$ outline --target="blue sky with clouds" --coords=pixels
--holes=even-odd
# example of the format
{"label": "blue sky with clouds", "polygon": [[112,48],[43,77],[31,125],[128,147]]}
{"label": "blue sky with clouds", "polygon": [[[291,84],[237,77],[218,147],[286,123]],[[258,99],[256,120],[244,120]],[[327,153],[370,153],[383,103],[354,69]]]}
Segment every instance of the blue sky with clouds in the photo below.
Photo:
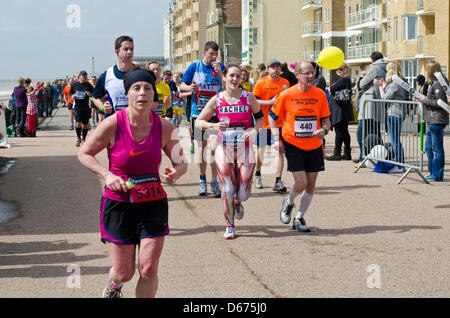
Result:
{"label": "blue sky with clouds", "polygon": [[[163,20],[167,16],[169,1],[163,0],[13,0],[0,0],[0,79],[16,79],[20,76],[35,78],[60,78],[74,73],[84,69],[90,74],[92,70],[92,57],[95,57],[95,73],[100,73],[117,61],[114,52],[114,40],[121,35],[129,35],[133,37],[135,45],[135,56],[162,56],[164,48]],[[78,11],[68,11],[73,3]]]}

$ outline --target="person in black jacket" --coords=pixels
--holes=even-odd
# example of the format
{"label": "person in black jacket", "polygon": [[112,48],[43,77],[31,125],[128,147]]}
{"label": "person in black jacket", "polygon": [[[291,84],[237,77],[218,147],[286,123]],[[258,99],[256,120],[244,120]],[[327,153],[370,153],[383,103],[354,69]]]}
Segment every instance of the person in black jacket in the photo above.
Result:
{"label": "person in black jacket", "polygon": [[288,69],[288,66],[286,62],[282,62],[281,65],[281,72],[280,77],[284,78],[289,81],[290,87],[297,84],[298,83],[298,79],[296,78],[295,74]]}
{"label": "person in black jacket", "polygon": [[[335,130],[335,146],[333,155],[324,158],[328,160],[351,160],[351,140],[348,128],[348,123],[354,120],[352,100],[351,101],[352,91],[352,85],[350,76],[348,74],[349,68],[347,64],[344,64],[336,70],[336,71],[340,78],[332,85],[330,87],[331,97],[330,95],[329,105],[331,113],[330,119],[332,128]],[[343,143],[344,145],[344,155],[341,155]],[[349,98],[341,98],[345,96]]]}
{"label": "person in black jacket", "polygon": [[46,117],[51,117],[52,115],[52,111],[53,107],[52,102],[53,104],[53,99],[54,91],[52,87],[50,82],[46,82],[46,85],[44,89],[44,103],[45,107],[44,108],[46,111]]}

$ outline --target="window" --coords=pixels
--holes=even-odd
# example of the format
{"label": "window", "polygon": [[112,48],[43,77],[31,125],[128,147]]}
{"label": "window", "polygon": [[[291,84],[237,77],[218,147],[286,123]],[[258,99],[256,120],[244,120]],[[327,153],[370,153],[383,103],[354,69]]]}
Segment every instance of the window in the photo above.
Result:
{"label": "window", "polygon": [[330,12],[330,8],[328,6],[325,10],[324,21],[322,22],[327,23],[331,22]]}
{"label": "window", "polygon": [[398,42],[398,17],[395,17],[394,20],[394,42]]}
{"label": "window", "polygon": [[417,82],[416,78],[419,73],[419,63],[415,60],[411,60],[409,61],[402,61],[402,71],[405,78],[411,86],[417,88]]}
{"label": "window", "polygon": [[253,13],[256,14],[258,13],[258,0],[253,0]]}
{"label": "window", "polygon": [[391,41],[391,20],[388,20],[387,23],[387,43],[390,43]]}
{"label": "window", "polygon": [[253,45],[258,45],[258,28],[253,28]]}
{"label": "window", "polygon": [[408,17],[403,17],[402,22],[402,40],[404,41],[411,40],[415,40],[417,39],[418,31],[418,20],[417,16],[406,16]]}
{"label": "window", "polygon": [[352,8],[350,4],[348,7],[348,14],[349,16],[352,12]]}
{"label": "window", "polygon": [[242,13],[243,17],[249,16],[248,15],[249,9],[248,0],[243,0],[242,5]]}

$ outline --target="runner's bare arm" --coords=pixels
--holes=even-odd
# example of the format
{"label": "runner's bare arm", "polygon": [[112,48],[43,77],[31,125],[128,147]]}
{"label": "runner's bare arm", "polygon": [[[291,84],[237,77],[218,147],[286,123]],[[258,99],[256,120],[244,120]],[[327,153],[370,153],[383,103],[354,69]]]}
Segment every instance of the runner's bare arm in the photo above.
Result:
{"label": "runner's bare arm", "polygon": [[164,167],[164,177],[167,183],[174,184],[180,177],[186,173],[187,169],[187,161],[184,155],[182,147],[177,138],[178,134],[173,125],[169,121],[165,120],[161,120],[162,130],[162,148],[171,161],[172,165],[172,168],[168,167]]}
{"label": "runner's bare arm", "polygon": [[325,132],[323,128],[325,128],[328,132],[330,129],[330,127],[331,125],[329,117],[325,118],[323,118],[321,122],[322,125],[320,126],[323,127],[313,132],[313,136],[315,136],[320,139],[323,139],[325,136]]}
{"label": "runner's bare arm", "polygon": [[[249,93],[249,101],[251,108],[253,114],[256,114],[261,111],[261,108],[259,103],[258,102],[258,101],[253,93]],[[254,128],[259,131],[259,129],[263,126],[264,122],[264,117],[263,117],[256,119]]]}
{"label": "runner's bare arm", "polygon": [[216,106],[217,96],[213,96],[208,102],[207,104],[195,121],[195,125],[197,129],[205,130],[213,128],[215,129],[224,130],[228,127],[228,123],[220,123],[212,124],[208,122],[211,118],[215,112]]}
{"label": "runner's bare arm", "polygon": [[116,116],[113,115],[102,121],[83,145],[80,149],[78,156],[79,161],[102,180],[105,181],[106,186],[112,190],[118,192],[123,191],[127,191],[126,183],[123,179],[113,174],[106,168],[102,166],[95,156],[107,147],[111,147],[114,143],[117,121]]}

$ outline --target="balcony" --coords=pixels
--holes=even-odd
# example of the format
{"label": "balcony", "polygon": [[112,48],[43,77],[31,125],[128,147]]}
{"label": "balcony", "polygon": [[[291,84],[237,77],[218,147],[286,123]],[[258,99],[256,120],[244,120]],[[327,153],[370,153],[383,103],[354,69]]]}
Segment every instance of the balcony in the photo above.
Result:
{"label": "balcony", "polygon": [[374,28],[379,26],[381,22],[380,9],[378,6],[375,6],[370,8],[350,14],[347,18],[347,30],[353,30],[365,28]]}
{"label": "balcony", "polygon": [[177,34],[176,32],[175,38],[175,42],[181,41],[183,37],[183,36],[182,32],[178,32]]}
{"label": "balcony", "polygon": [[320,37],[322,32],[322,23],[311,22],[307,22],[303,24],[302,36],[303,38],[310,37]]}
{"label": "balcony", "polygon": [[357,46],[355,46],[347,48],[347,52],[346,56],[347,60],[356,59],[361,59],[370,58],[371,53],[375,51],[378,51],[378,43],[372,43],[370,44],[363,45]]}
{"label": "balcony", "polygon": [[320,51],[303,51],[302,54],[302,59],[305,60],[312,61],[316,61],[318,58]]}
{"label": "balcony", "polygon": [[302,0],[302,10],[313,10],[318,9],[322,7],[322,0]]}
{"label": "balcony", "polygon": [[199,22],[197,21],[193,21],[192,24],[192,31],[194,32],[198,32],[199,30]]}
{"label": "balcony", "polygon": [[186,9],[184,13],[184,17],[187,19],[191,19],[192,17],[192,10],[190,9]]}

